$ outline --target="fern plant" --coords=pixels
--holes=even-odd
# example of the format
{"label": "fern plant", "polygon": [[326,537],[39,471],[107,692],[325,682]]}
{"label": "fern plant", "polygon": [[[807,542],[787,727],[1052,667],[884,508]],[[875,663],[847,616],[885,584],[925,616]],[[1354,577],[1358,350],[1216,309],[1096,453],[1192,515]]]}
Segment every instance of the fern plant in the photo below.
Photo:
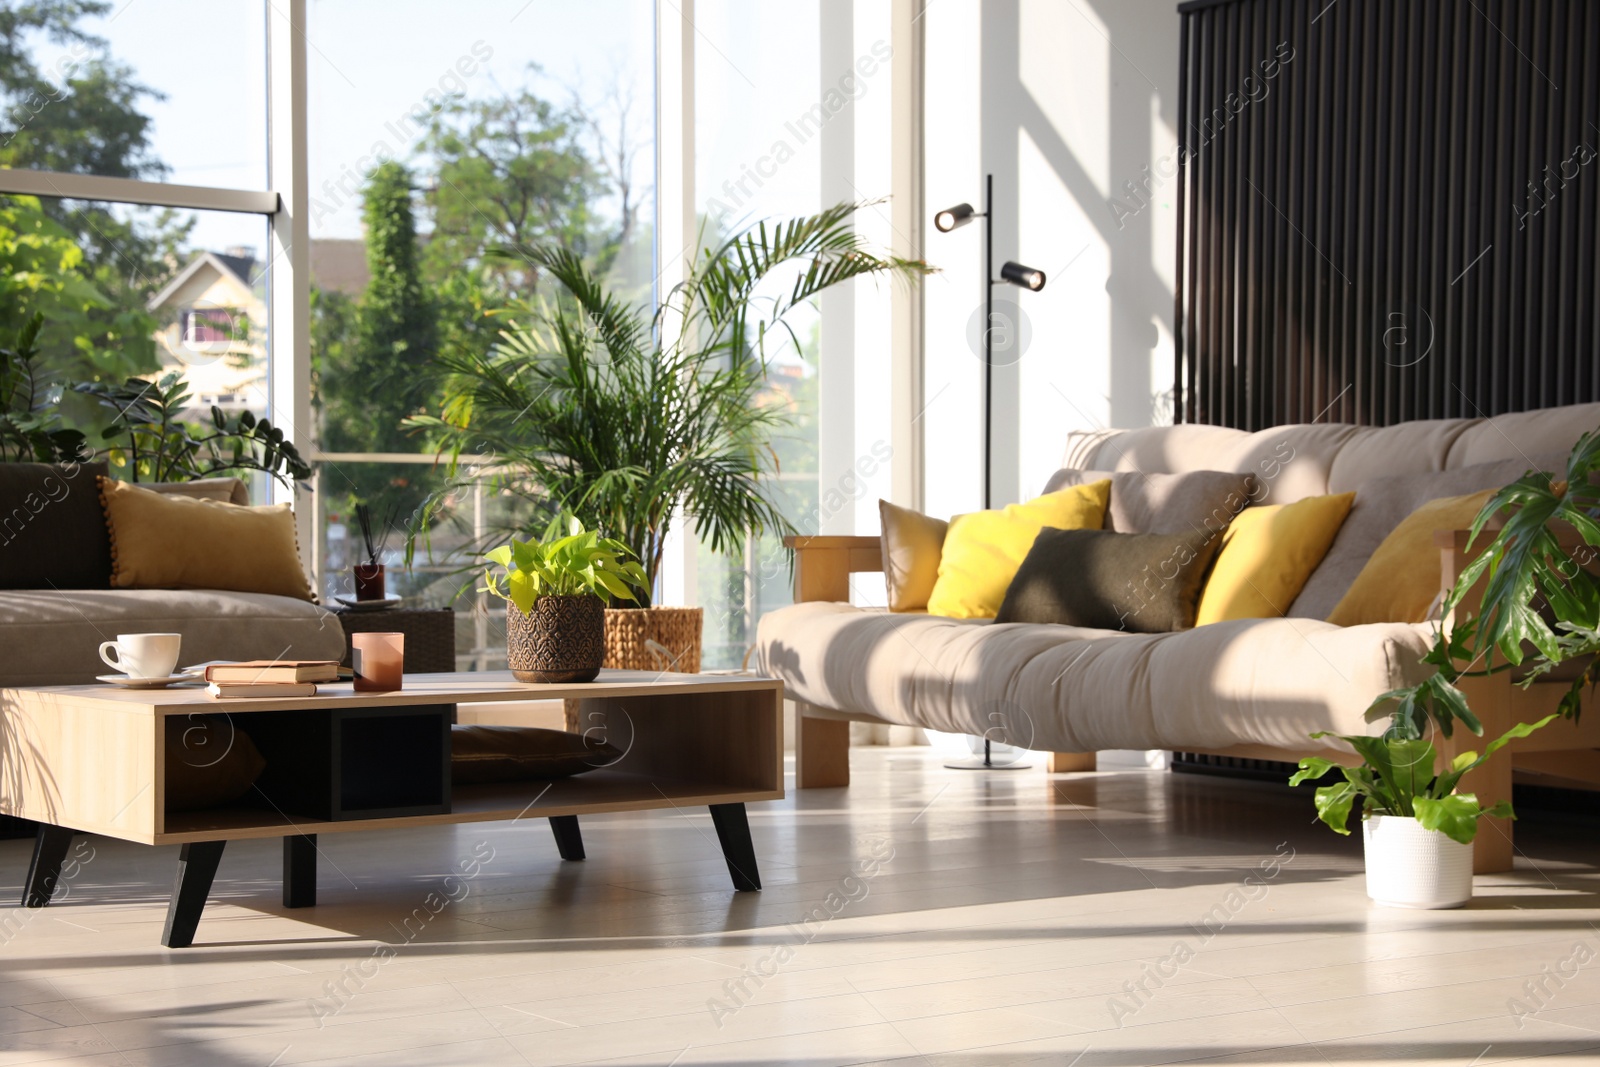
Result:
{"label": "fern plant", "polygon": [[[645,570],[645,604],[660,572],[665,539],[680,513],[715,552],[742,552],[747,535],[793,532],[777,492],[777,459],[770,442],[791,417],[768,391],[768,338],[775,333],[794,338],[785,317],[829,287],[860,277],[916,278],[930,271],[923,262],[874,254],[849,222],[862,205],[843,203],[806,218],[752,225],[694,256],[687,275],[654,310],[620,301],[576,254],[560,248],[502,249],[495,255],[518,260],[557,282],[562,296],[500,310],[508,323],[492,349],[447,351],[437,360],[444,376],[440,413],[407,420],[447,459],[452,483],[429,498],[413,526],[408,553],[466,487],[456,476],[464,452],[494,456],[491,489],[538,515],[568,512],[629,548]],[[768,296],[786,270],[793,280]]]}

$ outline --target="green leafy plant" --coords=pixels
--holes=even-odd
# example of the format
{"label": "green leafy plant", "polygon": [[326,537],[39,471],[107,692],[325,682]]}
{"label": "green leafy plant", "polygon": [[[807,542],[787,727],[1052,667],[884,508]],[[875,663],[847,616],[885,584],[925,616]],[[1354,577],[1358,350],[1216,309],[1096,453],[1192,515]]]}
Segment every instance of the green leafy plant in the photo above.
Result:
{"label": "green leafy plant", "polygon": [[1485,816],[1515,818],[1510,803],[1502,801],[1484,810],[1474,793],[1453,793],[1461,778],[1484,762],[1515,738],[1525,737],[1560,716],[1552,714],[1537,722],[1519,724],[1487,746],[1482,756],[1471,750],[1458,754],[1444,773],[1435,774],[1436,749],[1425,739],[1337,735],[1321,732],[1310,735],[1316,739],[1336,735],[1363,757],[1364,764],[1351,767],[1318,757],[1303,758],[1289,784],[1293,787],[1338,770],[1345,781],[1319,787],[1313,795],[1318,817],[1336,832],[1347,835],[1349,816],[1356,797],[1363,797],[1363,816],[1382,814],[1416,819],[1424,828],[1440,831],[1459,843],[1471,843],[1477,832],[1478,820]]}
{"label": "green leafy plant", "polygon": [[247,411],[228,414],[213,405],[208,428],[186,421],[191,395],[178,372],[170,372],[154,382],[133,378],[120,385],[96,382],[76,384],[74,390],[92,397],[116,412],[117,417],[102,436],[110,444],[112,463],[126,470],[130,481],[182,481],[254,471],[267,472],[284,485],[311,477],[311,469],[279,428]]}
{"label": "green leafy plant", "polygon": [[[1463,571],[1444,601],[1433,644],[1422,660],[1435,671],[1420,684],[1380,694],[1366,712],[1367,721],[1390,719],[1382,737],[1339,736],[1365,759],[1359,767],[1341,767],[1325,759],[1306,758],[1290,781],[1293,786],[1339,769],[1346,781],[1317,789],[1316,806],[1322,820],[1342,833],[1355,797],[1362,795],[1364,811],[1410,817],[1459,841],[1471,841],[1478,819],[1486,815],[1514,817],[1507,802],[1482,810],[1473,794],[1452,794],[1460,779],[1516,737],[1523,737],[1559,717],[1578,719],[1584,690],[1593,686],[1600,645],[1600,579],[1587,568],[1600,552],[1600,484],[1600,430],[1586,432],[1571,450],[1563,477],[1534,470],[1497,492],[1473,520],[1468,547],[1487,531],[1493,534],[1483,550]],[[1487,746],[1483,756],[1462,752],[1443,775],[1432,773],[1437,751],[1424,738],[1431,728],[1449,739],[1457,725],[1480,737],[1484,729],[1457,683],[1462,679],[1521,669],[1515,684],[1528,687],[1569,659],[1585,662],[1551,714],[1535,723],[1521,723]],[[1457,610],[1480,582],[1483,588],[1476,615],[1456,617]]]}
{"label": "green leafy plant", "polygon": [[1600,483],[1600,432],[1584,433],[1572,450],[1562,477],[1534,470],[1497,492],[1475,519],[1470,534],[1473,543],[1499,515],[1505,517],[1484,549],[1463,571],[1443,605],[1447,617],[1480,581],[1484,582],[1478,614],[1437,630],[1434,644],[1424,659],[1437,672],[1420,685],[1382,694],[1368,711],[1369,721],[1390,713],[1415,737],[1431,722],[1448,738],[1458,721],[1476,735],[1483,731],[1455,682],[1465,676],[1481,676],[1521,668],[1520,685],[1529,686],[1567,660],[1589,660],[1558,703],[1559,713],[1577,720],[1584,691],[1595,683],[1595,655],[1600,652],[1600,579],[1587,568],[1600,552]]}
{"label": "green leafy plant", "polygon": [[486,553],[485,558],[498,567],[485,568],[485,586],[479,590],[506,599],[525,615],[530,613],[538,597],[589,595],[635,601],[636,591],[647,588],[647,575],[626,545],[585,528],[575,516],[558,517],[538,540],[524,541],[513,540]]}
{"label": "green leafy plant", "polygon": [[82,432],[61,427],[57,406],[49,403],[40,387],[36,362],[39,352],[37,340],[45,319],[42,313],[34,312],[19,330],[13,347],[0,348],[0,462],[71,462],[86,460],[89,455]]}
{"label": "green leafy plant", "polygon": [[[845,203],[806,218],[747,227],[694,257],[687,276],[654,311],[619,300],[575,252],[557,248],[500,250],[498,257],[516,259],[559,283],[563,296],[502,309],[509,323],[489,350],[449,350],[438,359],[445,376],[440,414],[407,420],[448,457],[452,479],[463,452],[494,456],[493,490],[537,515],[569,512],[626,545],[645,569],[645,603],[659,571],[667,533],[680,512],[714,552],[743,552],[747,536],[794,531],[782,510],[772,438],[790,422],[787,408],[769,387],[767,341],[777,330],[793,338],[785,316],[833,285],[858,277],[914,278],[930,271],[923,262],[872,254],[849,222],[861,205]],[[455,481],[425,505],[410,541],[446,512],[464,484]]]}

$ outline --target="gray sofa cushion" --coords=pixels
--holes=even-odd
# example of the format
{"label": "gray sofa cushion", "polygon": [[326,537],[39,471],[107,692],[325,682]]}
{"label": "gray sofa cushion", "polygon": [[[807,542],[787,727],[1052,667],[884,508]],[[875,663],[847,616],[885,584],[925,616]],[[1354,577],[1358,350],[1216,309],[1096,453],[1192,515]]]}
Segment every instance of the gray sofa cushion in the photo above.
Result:
{"label": "gray sofa cushion", "polygon": [[175,632],[183,635],[180,665],[216,659],[300,658],[340,660],[345,652],[345,639],[337,616],[315,605],[288,597],[208,590],[14,590],[0,593],[0,686],[36,686],[92,683],[96,675],[111,672],[98,657],[99,644],[125,632]]}
{"label": "gray sofa cushion", "polygon": [[1197,471],[1180,474],[1148,474],[1136,471],[1104,471],[1064,468],[1056,472],[1047,483],[1045,493],[1108,479],[1112,481],[1111,495],[1103,529],[1121,533],[1150,534],[1189,534],[1203,531],[1215,533],[1223,531],[1238,511],[1254,502],[1250,494],[1261,491],[1251,475],[1214,471]]}
{"label": "gray sofa cushion", "polygon": [[1564,471],[1568,453],[1560,452],[1498,461],[1457,469],[1370,479],[1357,489],[1354,505],[1331,547],[1288,611],[1290,617],[1326,619],[1384,539],[1411,513],[1427,501],[1501,487],[1521,477],[1529,469]]}

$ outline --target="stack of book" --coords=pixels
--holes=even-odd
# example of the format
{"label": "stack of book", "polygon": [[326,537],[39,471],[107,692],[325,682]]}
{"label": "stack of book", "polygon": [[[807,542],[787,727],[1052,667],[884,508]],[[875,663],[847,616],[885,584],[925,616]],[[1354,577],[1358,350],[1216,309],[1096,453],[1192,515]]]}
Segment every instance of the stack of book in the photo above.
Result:
{"label": "stack of book", "polygon": [[339,665],[333,661],[289,660],[259,660],[209,665],[205,670],[208,694],[215,699],[272,697],[299,697],[316,695],[318,683],[336,682],[339,677]]}

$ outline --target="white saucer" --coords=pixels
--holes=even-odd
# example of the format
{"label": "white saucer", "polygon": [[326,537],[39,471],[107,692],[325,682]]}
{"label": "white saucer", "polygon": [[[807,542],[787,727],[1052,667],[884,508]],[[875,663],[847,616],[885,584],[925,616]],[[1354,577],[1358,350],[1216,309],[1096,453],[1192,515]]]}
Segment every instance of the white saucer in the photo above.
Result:
{"label": "white saucer", "polygon": [[399,596],[391,596],[375,600],[360,600],[335,595],[335,600],[348,609],[354,611],[377,611],[396,606],[402,602],[403,598]]}
{"label": "white saucer", "polygon": [[196,682],[196,676],[192,674],[179,673],[163,677],[151,678],[139,678],[121,674],[111,674],[96,676],[98,680],[109,684],[138,689],[147,688],[163,688],[180,682]]}

